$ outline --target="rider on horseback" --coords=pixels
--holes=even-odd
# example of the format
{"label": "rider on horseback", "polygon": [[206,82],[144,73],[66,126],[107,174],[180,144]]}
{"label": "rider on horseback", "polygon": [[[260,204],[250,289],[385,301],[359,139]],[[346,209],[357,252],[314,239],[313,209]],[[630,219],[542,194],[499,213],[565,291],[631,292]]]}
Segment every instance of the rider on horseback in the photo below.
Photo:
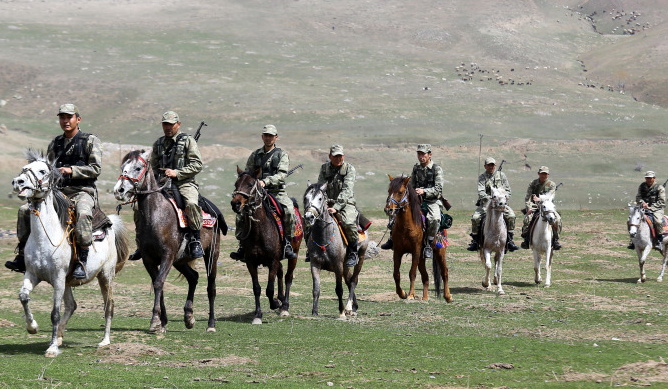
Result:
{"label": "rider on horseback", "polygon": [[[645,175],[645,182],[640,184],[636,197],[636,203],[644,209],[647,214],[651,214],[655,233],[655,248],[662,251],[662,243],[664,232],[662,224],[666,198],[664,186],[655,182],[656,177],[654,171],[647,171]],[[635,249],[634,245],[632,241],[628,248]]]}
{"label": "rider on horseback", "polygon": [[[538,208],[538,204],[541,200],[539,196],[544,195],[554,196],[557,187],[555,183],[548,179],[550,169],[546,166],[541,166],[538,171],[539,178],[534,180],[529,184],[525,198],[526,212],[523,222],[522,233],[523,241],[520,246],[524,249],[529,249],[530,235],[529,227],[535,212]],[[562,247],[559,242],[559,233],[561,229],[561,217],[556,211],[557,225],[553,226],[553,241],[552,245],[554,250],[558,250]]]}
{"label": "rider on horseback", "polygon": [[[55,161],[55,166],[63,176],[60,189],[74,204],[76,216],[75,234],[77,259],[72,276],[77,279],[86,279],[85,267],[90,247],[92,243],[92,229],[93,209],[96,205],[97,192],[95,183],[101,171],[102,150],[99,139],[94,135],[79,131],[79,125],[81,118],[77,107],[73,104],[65,104],[60,106],[58,114],[59,121],[63,134],[56,137],[49,145],[47,151],[47,157],[49,161]],[[25,204],[19,208],[17,226],[17,235],[19,239],[18,254],[13,262],[8,261],[4,264],[9,269],[20,272],[25,272],[24,248],[30,234],[30,204]]]}
{"label": "rider on horseback", "polygon": [[330,162],[322,164],[318,179],[318,184],[322,185],[327,183],[326,195],[333,202],[333,206],[328,204],[328,212],[334,216],[340,222],[348,243],[347,250],[347,258],[345,264],[346,267],[354,267],[358,262],[358,234],[357,223],[359,214],[356,208],[356,202],[354,198],[354,185],[356,177],[356,171],[353,165],[344,162],[344,151],[342,146],[338,145],[331,146],[329,156]]}
{"label": "rider on horseback", "polygon": [[[478,206],[471,218],[472,225],[471,242],[467,250],[472,251],[477,251],[479,247],[477,234],[485,211],[485,207],[491,196],[491,187],[497,188],[502,187],[509,198],[511,194],[511,188],[505,174],[500,171],[496,171],[496,163],[494,158],[489,157],[484,161],[484,166],[486,171],[479,176],[477,185],[478,191]],[[507,243],[507,249],[512,252],[520,248],[513,242],[515,222],[516,217],[514,211],[507,205],[504,212],[504,220],[506,224],[508,232]]]}
{"label": "rider on horseback", "polygon": [[[264,147],[255,150],[249,157],[246,164],[246,171],[253,172],[261,168],[262,170],[261,176],[258,181],[260,186],[264,187],[283,207],[283,220],[285,245],[284,252],[284,257],[288,259],[293,259],[298,256],[293,250],[291,243],[294,236],[295,222],[294,205],[285,190],[285,181],[289,168],[289,158],[288,153],[275,146],[275,143],[278,138],[277,130],[274,125],[269,124],[264,126],[262,136]],[[236,260],[244,261],[244,248],[239,241],[238,251],[230,253],[230,257]],[[239,226],[242,221],[242,216],[237,213],[236,220],[236,228],[235,233],[238,240],[244,230]]]}

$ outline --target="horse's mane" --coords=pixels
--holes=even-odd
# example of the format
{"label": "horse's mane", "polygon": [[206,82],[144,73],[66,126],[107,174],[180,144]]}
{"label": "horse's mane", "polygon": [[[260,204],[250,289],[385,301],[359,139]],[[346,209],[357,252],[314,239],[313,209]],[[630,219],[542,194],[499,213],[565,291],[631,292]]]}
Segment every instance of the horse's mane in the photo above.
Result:
{"label": "horse's mane", "polygon": [[143,150],[133,150],[124,156],[121,163],[122,164],[126,163],[127,161],[132,159],[136,159],[140,156],[146,151]]}
{"label": "horse's mane", "polygon": [[[407,186],[409,204],[412,214],[414,224],[422,224],[421,205],[421,200],[410,183],[408,183]],[[404,181],[406,177],[402,175],[403,176],[396,177],[391,180],[388,190],[388,192],[390,195],[399,191],[402,187]]]}

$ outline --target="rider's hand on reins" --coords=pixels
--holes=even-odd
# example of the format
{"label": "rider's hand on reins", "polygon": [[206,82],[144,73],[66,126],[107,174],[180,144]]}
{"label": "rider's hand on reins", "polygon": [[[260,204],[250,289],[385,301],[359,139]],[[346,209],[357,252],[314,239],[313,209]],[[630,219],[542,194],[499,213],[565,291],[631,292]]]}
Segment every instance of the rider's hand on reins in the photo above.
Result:
{"label": "rider's hand on reins", "polygon": [[177,178],[177,174],[176,170],[165,168],[163,168],[159,169],[163,171],[165,176],[173,178]]}

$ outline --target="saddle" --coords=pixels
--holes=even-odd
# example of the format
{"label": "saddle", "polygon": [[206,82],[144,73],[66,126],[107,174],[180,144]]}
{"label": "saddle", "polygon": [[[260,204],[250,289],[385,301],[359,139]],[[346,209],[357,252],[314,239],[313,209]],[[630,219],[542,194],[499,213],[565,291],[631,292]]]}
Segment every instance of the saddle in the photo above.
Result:
{"label": "saddle", "polygon": [[112,226],[112,222],[104,212],[96,204],[96,208],[94,210],[92,224],[92,235],[94,241],[102,241],[106,236],[107,229]]}
{"label": "saddle", "polygon": [[[653,220],[654,216],[650,214],[646,214],[645,216],[645,220],[649,227],[651,234],[653,240],[657,239],[655,230],[653,224]],[[663,217],[662,224],[663,232],[662,230],[662,235],[668,235],[668,216],[664,215]]]}
{"label": "saddle", "polygon": [[[219,227],[225,236],[227,232],[227,225],[221,212],[214,204],[203,196],[199,195],[198,200],[198,204],[202,209],[203,227],[211,229],[219,222]],[[177,188],[174,187],[163,189],[162,192],[166,199],[170,201],[175,211],[179,227],[180,228],[184,229],[188,227],[187,218],[184,211],[185,203]]]}

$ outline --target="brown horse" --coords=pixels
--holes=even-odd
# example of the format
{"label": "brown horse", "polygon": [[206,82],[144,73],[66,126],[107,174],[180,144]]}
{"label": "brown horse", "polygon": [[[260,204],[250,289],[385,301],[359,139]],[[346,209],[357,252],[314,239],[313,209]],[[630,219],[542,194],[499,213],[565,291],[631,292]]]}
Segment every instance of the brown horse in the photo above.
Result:
{"label": "brown horse", "polygon": [[[429,279],[425,264],[425,259],[422,254],[423,230],[423,222],[421,210],[421,201],[414,189],[409,183],[410,177],[403,176],[394,178],[388,175],[390,180],[387,203],[384,210],[387,215],[394,218],[392,233],[394,252],[394,270],[393,275],[398,296],[403,299],[415,299],[415,287],[416,269],[419,269],[423,285],[422,300],[428,300]],[[452,298],[448,285],[448,272],[446,258],[446,247],[440,248],[433,245],[434,261],[438,263],[440,275],[444,281],[444,297],[447,302],[451,302]],[[401,261],[404,254],[411,254],[412,258],[411,269],[409,273],[410,287],[408,294],[400,287],[400,271]],[[434,277],[439,276],[434,273]]]}
{"label": "brown horse", "polygon": [[[122,174],[114,188],[114,194],[119,201],[131,202],[135,211],[134,217],[139,251],[143,259],[143,263],[151,278],[154,290],[154,307],[149,329],[150,333],[165,333],[168,320],[164,302],[163,285],[173,265],[186,279],[189,285],[187,299],[184,308],[184,325],[189,329],[194,328],[195,320],[193,314],[193,298],[199,275],[191,266],[192,259],[189,252],[186,248],[188,239],[184,230],[178,226],[176,214],[172,205],[162,192],[154,176],[149,162],[150,152],[141,150],[128,153],[123,159],[121,168]],[[215,280],[217,272],[217,260],[219,255],[220,231],[225,234],[228,229],[221,214],[212,228],[201,228],[201,242],[204,249],[204,261],[207,271],[209,311],[207,332],[215,332],[214,302],[216,295]]]}
{"label": "brown horse", "polygon": [[[269,269],[266,293],[270,303],[270,310],[280,309],[280,316],[289,316],[289,295],[297,259],[288,260],[285,275],[285,293],[283,282],[283,266],[281,262],[283,258],[283,251],[282,238],[276,222],[268,209],[268,194],[264,188],[258,184],[259,170],[253,174],[243,171],[237,167],[238,178],[235,184],[235,189],[231,203],[233,211],[241,216],[241,236],[240,241],[244,248],[245,262],[252,279],[255,302],[255,314],[252,324],[262,324],[262,313],[260,303],[261,287],[258,280],[258,267],[261,265]],[[294,252],[298,253],[303,234],[295,234],[295,238],[291,242]],[[297,223],[301,226],[301,218],[298,213],[296,202],[293,198]],[[274,298],[274,284],[278,277],[278,297]]]}

